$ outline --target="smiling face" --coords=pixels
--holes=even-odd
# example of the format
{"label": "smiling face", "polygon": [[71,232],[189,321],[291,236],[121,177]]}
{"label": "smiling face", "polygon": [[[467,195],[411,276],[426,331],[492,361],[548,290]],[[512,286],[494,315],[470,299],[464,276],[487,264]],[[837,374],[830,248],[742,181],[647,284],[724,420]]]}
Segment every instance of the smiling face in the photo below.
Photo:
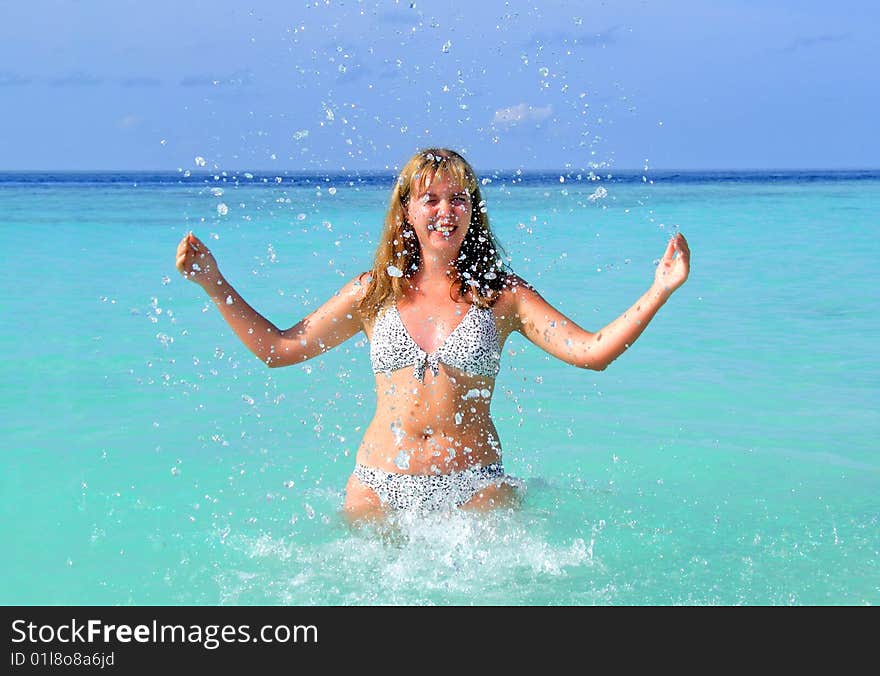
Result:
{"label": "smiling face", "polygon": [[424,185],[414,189],[406,205],[406,219],[415,232],[422,250],[422,254],[447,263],[452,261],[457,257],[470,225],[473,211],[470,195],[466,188],[450,180],[444,176],[435,176],[433,181],[425,181]]}
{"label": "smiling face", "polygon": [[364,317],[372,319],[392,300],[402,299],[410,288],[431,280],[424,275],[433,275],[443,267],[451,280],[450,295],[465,298],[482,308],[491,307],[508,279],[504,252],[491,230],[486,205],[481,195],[480,184],[472,167],[458,152],[444,148],[426,148],[413,155],[400,171],[392,190],[368,286],[358,308]]}

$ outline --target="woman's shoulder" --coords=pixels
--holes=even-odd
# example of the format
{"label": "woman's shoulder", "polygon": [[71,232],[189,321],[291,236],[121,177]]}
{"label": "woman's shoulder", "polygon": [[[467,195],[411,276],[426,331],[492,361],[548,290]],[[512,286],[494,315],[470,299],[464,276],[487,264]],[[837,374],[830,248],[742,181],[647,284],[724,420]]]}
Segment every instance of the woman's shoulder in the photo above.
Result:
{"label": "woman's shoulder", "polygon": [[360,306],[366,296],[370,281],[371,275],[370,271],[357,274],[351,278],[341,287],[335,292],[329,302],[334,304],[340,311],[344,310],[347,314],[353,314],[362,315]]}
{"label": "woman's shoulder", "polygon": [[533,286],[523,278],[512,272],[508,272],[503,276],[498,294],[492,306],[496,314],[502,317],[508,317],[518,315],[518,309],[524,297],[531,295],[536,293]]}
{"label": "woman's shoulder", "polygon": [[530,283],[518,275],[512,272],[507,272],[502,278],[502,290],[514,293],[522,289],[529,289],[533,290],[534,288]]}
{"label": "woman's shoulder", "polygon": [[509,272],[503,276],[498,298],[499,302],[514,302],[518,298],[525,294],[537,293],[533,285],[515,273]]}
{"label": "woman's shoulder", "polygon": [[340,295],[353,297],[359,301],[364,297],[372,277],[372,271],[367,271],[358,274],[351,278],[337,291],[335,295],[340,296]]}
{"label": "woman's shoulder", "polygon": [[386,288],[383,294],[381,285],[377,286],[374,282],[374,270],[369,270],[355,275],[339,292],[349,294],[355,303],[357,312],[365,326],[372,326],[380,314],[396,303],[393,289]]}

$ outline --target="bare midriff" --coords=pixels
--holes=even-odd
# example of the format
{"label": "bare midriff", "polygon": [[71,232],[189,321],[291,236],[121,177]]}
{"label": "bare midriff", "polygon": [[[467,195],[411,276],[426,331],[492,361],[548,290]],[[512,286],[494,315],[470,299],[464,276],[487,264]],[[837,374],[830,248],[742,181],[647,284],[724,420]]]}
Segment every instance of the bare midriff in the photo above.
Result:
{"label": "bare midriff", "polygon": [[436,377],[428,368],[423,383],[414,378],[413,368],[403,368],[388,374],[376,373],[377,408],[375,416],[366,431],[357,454],[357,463],[391,472],[407,474],[443,474],[491,464],[500,460],[501,449],[496,429],[490,417],[490,404],[495,378],[472,376],[441,363]]}

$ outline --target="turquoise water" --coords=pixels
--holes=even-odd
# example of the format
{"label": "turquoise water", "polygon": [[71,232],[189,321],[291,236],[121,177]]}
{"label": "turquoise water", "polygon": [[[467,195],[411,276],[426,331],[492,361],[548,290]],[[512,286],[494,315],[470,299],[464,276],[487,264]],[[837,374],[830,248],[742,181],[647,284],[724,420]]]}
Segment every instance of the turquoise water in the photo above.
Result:
{"label": "turquoise water", "polygon": [[282,182],[145,175],[0,175],[0,241],[7,284],[2,304],[3,534],[8,547],[0,597],[3,604],[872,604],[880,603],[880,483],[877,337],[880,332],[875,286],[880,173],[655,175],[655,181],[496,177],[484,188],[494,226],[517,272],[536,285],[546,298],[588,329],[598,329],[629,306],[651,283],[654,262],[677,226],[687,235],[693,252],[692,278],[667,304],[634,348],[601,374],[571,369],[515,335],[507,344],[493,407],[509,471],[529,483],[525,504],[517,512],[403,520],[392,535],[346,528],[338,512],[360,434],[373,412],[372,377],[363,335],[303,366],[269,371],[242,347],[198,288],[176,275],[175,245],[190,228],[211,244],[227,277],[250,302],[279,325],[291,325],[353,275],[368,268],[387,199],[388,179],[282,177]]}

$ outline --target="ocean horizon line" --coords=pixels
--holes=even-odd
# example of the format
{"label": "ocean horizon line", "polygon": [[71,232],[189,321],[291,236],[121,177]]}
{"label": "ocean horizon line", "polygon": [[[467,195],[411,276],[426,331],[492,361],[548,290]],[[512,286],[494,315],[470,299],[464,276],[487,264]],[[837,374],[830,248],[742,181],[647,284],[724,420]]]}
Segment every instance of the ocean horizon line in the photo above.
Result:
{"label": "ocean horizon line", "polygon": [[[229,169],[209,171],[202,168],[192,170],[179,168],[158,170],[84,170],[0,170],[0,184],[54,184],[77,183],[116,184],[197,184],[227,182],[251,185],[306,185],[344,181],[352,185],[378,185],[393,181],[399,171],[388,169],[359,169],[347,171],[279,170],[237,170]],[[827,180],[880,180],[880,168],[834,169],[684,169],[614,169],[609,166],[589,169],[556,169],[538,170],[504,169],[476,170],[484,185],[494,182],[526,183],[628,183],[651,182],[684,183],[769,181],[774,182],[809,182]]]}
{"label": "ocean horizon line", "polygon": [[[735,173],[768,173],[781,172],[792,173],[815,172],[835,173],[846,172],[880,172],[880,167],[820,167],[715,167],[697,168],[653,167],[646,168],[631,167],[617,168],[610,166],[600,165],[595,167],[577,168],[556,167],[527,169],[516,167],[475,168],[478,174],[489,173],[505,173],[542,174],[559,172],[565,174],[612,171],[622,173],[714,173],[718,172]],[[182,167],[168,168],[0,168],[0,174],[69,173],[91,173],[95,174],[118,173],[181,173],[187,171],[193,174],[211,175],[220,172],[241,174],[249,173],[324,174],[350,174],[354,173],[377,174],[395,174],[400,168],[355,168],[325,169],[281,168],[277,169],[238,167],[211,170],[204,167],[186,169]]]}

